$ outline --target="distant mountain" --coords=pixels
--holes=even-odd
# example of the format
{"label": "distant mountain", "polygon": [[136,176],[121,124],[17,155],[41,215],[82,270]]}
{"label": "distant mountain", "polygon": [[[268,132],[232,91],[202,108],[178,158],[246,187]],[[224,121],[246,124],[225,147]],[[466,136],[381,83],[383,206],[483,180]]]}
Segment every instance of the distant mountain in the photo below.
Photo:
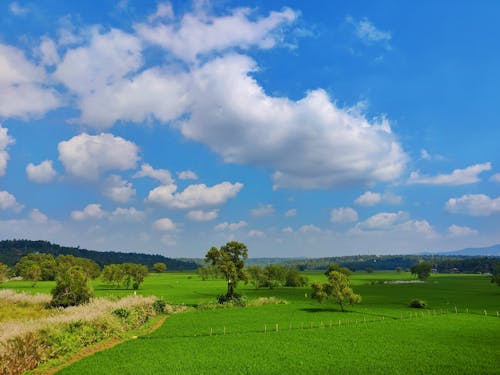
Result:
{"label": "distant mountain", "polygon": [[109,264],[118,263],[136,263],[145,265],[152,269],[153,264],[159,262],[167,264],[168,270],[193,270],[198,268],[197,264],[191,261],[181,260],[165,257],[161,255],[156,255],[137,253],[130,253],[106,251],[99,251],[89,250],[72,247],[65,247],[45,241],[17,240],[5,240],[0,242],[0,262],[12,267],[24,256],[32,252],[47,253],[57,256],[63,254],[92,259],[102,267]]}
{"label": "distant mountain", "polygon": [[487,247],[475,248],[468,248],[460,250],[451,251],[434,253],[424,253],[427,254],[434,254],[450,256],[491,256],[500,257],[500,243],[492,246]]}

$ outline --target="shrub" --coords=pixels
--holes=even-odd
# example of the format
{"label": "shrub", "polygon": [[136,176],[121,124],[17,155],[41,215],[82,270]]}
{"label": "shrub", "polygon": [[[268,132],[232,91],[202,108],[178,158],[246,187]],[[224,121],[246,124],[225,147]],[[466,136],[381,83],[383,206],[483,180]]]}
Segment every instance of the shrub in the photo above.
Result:
{"label": "shrub", "polygon": [[414,299],[410,301],[409,306],[413,308],[426,308],[427,304],[425,301],[418,299]]}
{"label": "shrub", "polygon": [[157,314],[162,314],[166,312],[166,302],[162,300],[157,300],[152,304],[153,308]]}
{"label": "shrub", "polygon": [[65,307],[78,305],[89,302],[89,301],[93,294],[92,290],[88,282],[88,275],[78,266],[72,266],[65,272],[58,273],[56,286],[52,291],[52,300],[50,305],[53,307]]}
{"label": "shrub", "polygon": [[117,316],[124,319],[127,318],[130,314],[130,313],[127,309],[121,308],[115,309],[112,313]]}
{"label": "shrub", "polygon": [[235,293],[231,296],[225,295],[219,295],[217,298],[219,304],[228,304],[232,306],[243,307],[247,306],[246,305],[246,297],[243,296],[237,293]]}

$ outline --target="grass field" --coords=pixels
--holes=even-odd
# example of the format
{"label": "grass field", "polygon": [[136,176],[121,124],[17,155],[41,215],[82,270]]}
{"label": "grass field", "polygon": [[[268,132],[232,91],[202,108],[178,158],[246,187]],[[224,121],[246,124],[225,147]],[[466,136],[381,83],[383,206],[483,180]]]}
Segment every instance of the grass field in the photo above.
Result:
{"label": "grass field", "polygon": [[[159,330],[148,336],[124,343],[114,348],[84,359],[61,371],[60,374],[72,374],[245,373],[270,374],[278,373],[405,374],[491,374],[500,373],[500,319],[496,316],[500,308],[500,288],[481,275],[433,275],[429,282],[412,284],[385,284],[384,281],[411,280],[409,273],[379,272],[374,274],[356,273],[351,277],[356,292],[362,295],[363,301],[345,313],[340,313],[337,306],[329,302],[321,304],[309,298],[310,288],[253,289],[250,285],[241,285],[239,291],[251,299],[263,296],[275,296],[290,302],[285,305],[209,310],[195,310],[171,316]],[[151,274],[141,288],[140,293],[158,295],[170,303],[196,305],[213,301],[216,295],[224,293],[226,284],[220,280],[201,281],[198,276],[186,273]],[[20,290],[47,291],[53,286],[49,283],[40,283],[33,289],[29,283],[16,282],[4,284]],[[110,289],[96,281],[94,285],[96,296],[132,293],[122,289]],[[429,308],[425,311],[409,308],[408,303],[413,297],[427,301]],[[325,279],[321,273],[307,273],[310,281]]]}

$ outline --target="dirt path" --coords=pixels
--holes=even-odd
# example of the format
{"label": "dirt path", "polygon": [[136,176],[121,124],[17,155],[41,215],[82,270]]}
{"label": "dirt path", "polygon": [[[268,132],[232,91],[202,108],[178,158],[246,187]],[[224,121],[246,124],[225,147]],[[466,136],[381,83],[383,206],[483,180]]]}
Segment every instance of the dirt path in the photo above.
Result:
{"label": "dirt path", "polygon": [[[104,342],[95,345],[84,348],[69,359],[63,363],[55,367],[53,367],[42,372],[35,372],[38,374],[48,375],[52,375],[56,373],[66,367],[84,358],[92,355],[98,352],[106,350],[111,348],[130,339],[124,339],[112,338]],[[146,334],[150,334],[155,331],[162,326],[168,316],[164,316],[159,320],[148,330]],[[133,336],[132,338],[137,338],[137,336]]]}

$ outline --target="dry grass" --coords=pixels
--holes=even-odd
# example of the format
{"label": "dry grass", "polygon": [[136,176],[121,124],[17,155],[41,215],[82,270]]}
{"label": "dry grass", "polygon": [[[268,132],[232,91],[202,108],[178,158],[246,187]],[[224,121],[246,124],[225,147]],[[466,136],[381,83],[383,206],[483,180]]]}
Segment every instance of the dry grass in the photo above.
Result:
{"label": "dry grass", "polygon": [[256,299],[248,301],[247,306],[253,307],[258,306],[269,305],[284,304],[288,304],[289,302],[283,299],[281,299],[274,297],[261,297]]}
{"label": "dry grass", "polygon": [[31,294],[23,292],[19,293],[11,289],[0,289],[0,302],[13,303],[43,304],[47,304],[52,300],[50,295],[38,293],[39,294]]}

